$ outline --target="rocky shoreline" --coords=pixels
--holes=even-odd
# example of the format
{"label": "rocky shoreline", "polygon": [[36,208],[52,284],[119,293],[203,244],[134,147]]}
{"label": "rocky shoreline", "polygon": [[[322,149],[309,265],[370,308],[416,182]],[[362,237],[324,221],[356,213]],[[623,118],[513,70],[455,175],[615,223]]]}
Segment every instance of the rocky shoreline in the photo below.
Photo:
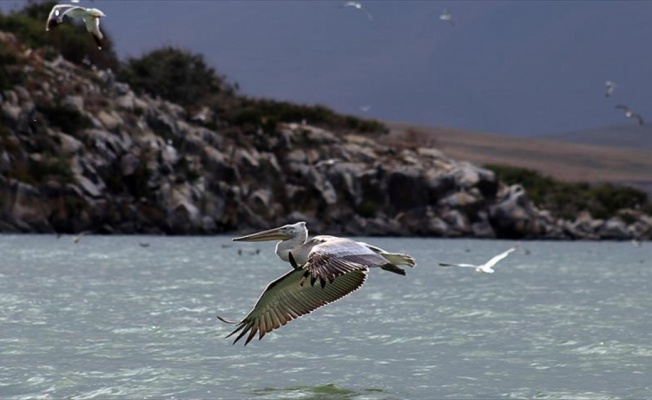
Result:
{"label": "rocky shoreline", "polygon": [[608,220],[597,220],[583,213],[574,220],[564,220],[534,206],[520,185],[507,185],[497,180],[492,171],[466,162],[451,159],[437,149],[406,145],[386,146],[369,134],[335,132],[307,123],[279,123],[274,130],[238,130],[228,126],[209,126],[180,106],[158,98],[136,95],[127,84],[116,81],[110,71],[82,68],[59,58],[49,62],[36,52],[23,48],[11,34],[1,33],[0,42],[20,54],[17,65],[25,71],[25,79],[0,91],[2,122],[0,129],[0,232],[46,233],[90,231],[96,233],[213,234],[236,230],[270,227],[305,219],[313,232],[350,235],[379,235],[531,239],[629,239],[648,240],[652,238],[652,218],[636,210],[623,210]]}

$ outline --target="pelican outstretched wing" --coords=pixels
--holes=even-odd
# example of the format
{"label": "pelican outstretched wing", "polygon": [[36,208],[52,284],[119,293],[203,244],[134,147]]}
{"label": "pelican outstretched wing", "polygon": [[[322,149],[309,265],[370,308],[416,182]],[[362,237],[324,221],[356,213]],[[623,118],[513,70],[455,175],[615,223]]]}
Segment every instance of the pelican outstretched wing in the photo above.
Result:
{"label": "pelican outstretched wing", "polygon": [[221,321],[238,325],[228,337],[240,332],[234,341],[234,344],[243,337],[248,334],[244,345],[248,344],[258,332],[260,340],[267,333],[284,325],[288,322],[348,295],[361,287],[364,283],[367,277],[368,270],[356,270],[339,277],[325,287],[301,284],[305,271],[301,269],[294,269],[269,284],[260,297],[253,308],[245,318],[238,322],[232,322],[218,316]]}
{"label": "pelican outstretched wing", "polygon": [[338,277],[354,271],[364,270],[374,267],[385,267],[402,271],[401,269],[393,265],[385,258],[376,253],[368,247],[350,239],[342,238],[331,236],[317,236],[311,240],[319,243],[312,246],[306,264],[302,266],[303,269],[309,271],[312,276],[313,284],[316,279],[320,279],[323,285],[326,280],[331,282]]}

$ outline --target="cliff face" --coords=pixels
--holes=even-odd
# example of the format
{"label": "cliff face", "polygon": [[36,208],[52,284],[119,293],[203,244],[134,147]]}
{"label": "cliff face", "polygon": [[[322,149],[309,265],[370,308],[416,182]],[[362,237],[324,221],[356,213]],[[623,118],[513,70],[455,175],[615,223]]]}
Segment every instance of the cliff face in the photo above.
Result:
{"label": "cliff face", "polygon": [[201,116],[189,115],[184,108],[160,99],[136,95],[126,84],[117,82],[109,71],[78,67],[60,58],[48,62],[35,52],[24,48],[11,35],[0,33],[6,79],[1,89],[0,162],[0,232],[74,232],[89,230],[97,233],[208,234],[247,228],[265,228],[305,219],[313,232],[355,235],[402,235],[531,238],[652,238],[652,219],[631,210],[604,222],[582,215],[575,221],[560,220],[533,205],[520,185],[507,186],[498,181],[490,170],[450,159],[436,149],[383,145],[371,135],[330,131],[305,123],[278,124],[274,130],[241,130],[226,126],[210,127],[203,125]]}

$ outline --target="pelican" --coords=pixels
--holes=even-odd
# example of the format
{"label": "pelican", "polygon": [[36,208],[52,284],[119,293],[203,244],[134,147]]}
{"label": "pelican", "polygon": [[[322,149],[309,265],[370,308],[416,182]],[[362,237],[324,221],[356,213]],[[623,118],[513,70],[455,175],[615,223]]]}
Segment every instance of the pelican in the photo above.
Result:
{"label": "pelican", "polygon": [[479,265],[467,264],[463,264],[439,263],[440,266],[448,267],[452,267],[475,268],[475,271],[490,274],[496,272],[492,269],[497,263],[505,258],[512,252],[516,250],[516,247],[512,247],[504,252],[497,255],[492,258],[484,264]]}
{"label": "pelican", "polygon": [[455,24],[451,13],[446,9],[443,9],[439,17],[441,19],[440,20],[449,22],[452,25],[450,26],[455,26]]}
{"label": "pelican", "polygon": [[309,240],[305,221],[232,239],[236,241],[249,241],[253,242],[277,240],[276,253],[282,260],[290,263],[292,267],[290,271],[268,284],[251,311],[239,322],[230,321],[218,316],[221,321],[236,325],[236,329],[226,338],[240,332],[233,344],[248,334],[244,345],[248,344],[258,332],[260,340],[267,333],[284,325],[290,321],[346,296],[359,289],[365,282],[370,268],[377,267],[403,276],[407,273],[397,265],[416,266],[416,262],[412,256],[400,253],[390,253],[378,247],[349,239],[323,235],[316,236]]}
{"label": "pelican", "polygon": [[625,117],[629,118],[633,118],[637,120],[639,125],[643,125],[644,121],[643,117],[639,114],[634,112],[628,107],[624,105],[616,105],[615,108],[623,110],[625,113]]}
{"label": "pelican", "polygon": [[87,8],[70,4],[59,4],[54,6],[49,14],[46,24],[46,32],[54,28],[63,22],[63,17],[67,15],[72,18],[79,18],[84,22],[86,29],[93,37],[99,49],[102,49],[102,40],[104,36],[100,30],[100,18],[106,16],[102,11],[96,8]]}
{"label": "pelican", "polygon": [[606,97],[611,97],[614,91],[617,86],[615,82],[610,81],[606,81],[605,84],[606,88],[606,92],[605,93]]}
{"label": "pelican", "polygon": [[371,14],[364,8],[363,8],[361,3],[354,1],[347,1],[339,8],[352,7],[365,13],[371,22],[373,18]]}

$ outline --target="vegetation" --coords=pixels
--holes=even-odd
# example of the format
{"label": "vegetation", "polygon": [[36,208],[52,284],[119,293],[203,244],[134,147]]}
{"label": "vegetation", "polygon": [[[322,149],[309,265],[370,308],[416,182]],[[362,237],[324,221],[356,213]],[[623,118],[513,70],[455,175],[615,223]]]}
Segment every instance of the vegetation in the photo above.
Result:
{"label": "vegetation", "polygon": [[527,192],[529,197],[538,207],[550,210],[558,216],[569,219],[574,219],[580,211],[588,211],[595,218],[608,218],[614,215],[620,210],[628,208],[635,209],[651,210],[647,194],[640,190],[626,186],[617,186],[606,183],[592,186],[587,183],[573,183],[559,181],[533,170],[499,165],[487,165],[486,167],[494,171],[499,179],[508,184],[521,184]]}
{"label": "vegetation", "polygon": [[282,101],[264,99],[242,98],[240,106],[224,116],[225,120],[237,125],[248,125],[261,126],[267,131],[275,128],[280,121],[285,123],[306,121],[310,124],[336,130],[347,130],[365,133],[388,133],[388,128],[379,121],[361,119],[356,117],[339,114],[322,105],[308,106]]}
{"label": "vegetation", "polygon": [[130,58],[120,70],[118,76],[119,80],[128,82],[135,91],[146,92],[155,95],[184,106],[192,105],[209,101],[223,92],[232,90],[226,83],[225,78],[219,75],[213,68],[208,66],[201,54],[194,54],[188,51],[169,46],[146,53],[139,58]]}

